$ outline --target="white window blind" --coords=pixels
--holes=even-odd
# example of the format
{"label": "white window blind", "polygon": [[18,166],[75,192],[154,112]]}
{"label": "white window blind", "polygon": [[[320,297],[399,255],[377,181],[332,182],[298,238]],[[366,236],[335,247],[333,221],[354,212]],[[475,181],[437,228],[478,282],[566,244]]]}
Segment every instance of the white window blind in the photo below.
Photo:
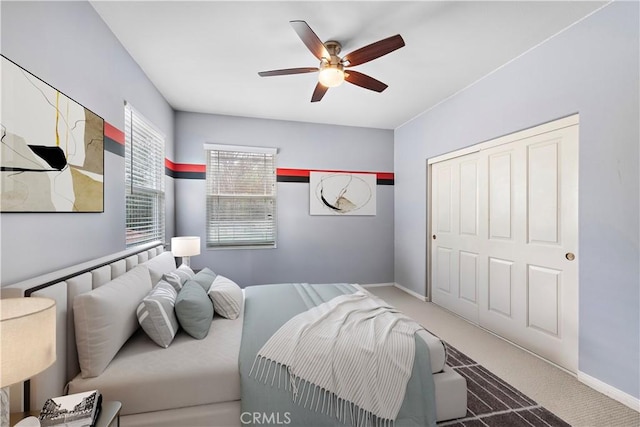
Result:
{"label": "white window blind", "polygon": [[150,123],[127,103],[125,109],[125,168],[126,198],[126,246],[129,247],[156,240],[164,241],[165,229],[164,161],[164,136],[154,129]]}
{"label": "white window blind", "polygon": [[207,161],[206,170],[207,192],[207,247],[275,247],[276,241],[276,171],[275,164],[276,150],[260,148],[221,146],[206,144]]}

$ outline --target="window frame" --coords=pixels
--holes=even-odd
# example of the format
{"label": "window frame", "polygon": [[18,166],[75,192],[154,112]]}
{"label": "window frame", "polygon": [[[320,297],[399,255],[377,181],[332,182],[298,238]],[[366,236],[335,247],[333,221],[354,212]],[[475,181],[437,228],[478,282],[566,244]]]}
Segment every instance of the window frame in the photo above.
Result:
{"label": "window frame", "polygon": [[[125,103],[125,244],[127,248],[158,240],[165,242],[166,224],[165,164],[166,137],[143,115],[128,103]],[[137,218],[141,223],[134,223],[132,216],[135,210],[147,210],[151,209],[151,214]],[[136,160],[136,145],[141,146],[143,154],[138,156],[144,160]],[[146,166],[145,170],[139,167]],[[145,231],[145,227],[151,230]]]}
{"label": "window frame", "polygon": [[[209,250],[248,249],[270,249],[277,248],[277,179],[276,175],[277,148],[204,143],[205,159],[205,206],[205,247]],[[213,238],[211,211],[215,203],[210,199],[214,197],[239,200],[252,200],[269,199],[271,206],[270,228],[267,229],[270,234],[271,238],[265,238],[261,244],[256,238],[245,241],[241,239],[217,239]],[[211,163],[212,151],[219,153],[224,152],[234,154],[239,158],[245,155],[269,158],[269,171],[265,170],[262,183],[265,193],[259,194],[224,193],[219,191],[220,187],[218,183],[218,191],[214,193],[213,182],[214,176]],[[263,206],[264,212],[269,217],[269,206]],[[247,220],[260,223],[267,220]],[[239,228],[235,223],[229,226]],[[217,177],[219,181],[222,177],[219,173]],[[272,192],[265,191],[270,187]]]}

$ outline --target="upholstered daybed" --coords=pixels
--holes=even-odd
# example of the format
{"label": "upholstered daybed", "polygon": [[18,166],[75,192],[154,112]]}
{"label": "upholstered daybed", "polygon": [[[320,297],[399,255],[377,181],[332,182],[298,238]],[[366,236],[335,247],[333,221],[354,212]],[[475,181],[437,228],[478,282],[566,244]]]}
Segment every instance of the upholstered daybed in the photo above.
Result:
{"label": "upholstered daybed", "polygon": [[[241,370],[246,382],[248,369],[239,365],[246,302],[251,310],[251,293],[247,287],[237,318],[230,319],[215,315],[205,338],[196,339],[179,328],[166,348],[153,341],[148,333],[131,320],[136,320],[135,309],[146,294],[166,274],[176,270],[175,258],[158,242],[95,260],[3,288],[5,296],[42,296],[55,299],[57,304],[57,359],[54,365],[25,385],[25,405],[38,409],[49,396],[99,389],[105,399],[122,401],[121,426],[239,426],[243,424],[295,424],[276,408],[271,408],[272,415],[254,418],[250,407],[242,404]],[[466,410],[466,381],[445,365],[446,354],[442,341],[422,329],[417,334],[429,351],[427,361],[433,376],[433,387],[435,391],[435,417],[438,421],[465,416]],[[349,285],[350,292],[367,293],[356,285]],[[343,425],[334,416],[328,425]],[[135,282],[139,289],[131,291],[127,286]],[[420,425],[402,422],[396,425]],[[260,296],[254,292],[254,301]]]}

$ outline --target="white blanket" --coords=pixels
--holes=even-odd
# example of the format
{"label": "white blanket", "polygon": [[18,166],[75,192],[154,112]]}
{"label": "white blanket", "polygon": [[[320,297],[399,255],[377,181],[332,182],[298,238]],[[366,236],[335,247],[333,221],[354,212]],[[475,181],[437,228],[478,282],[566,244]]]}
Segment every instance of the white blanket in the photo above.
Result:
{"label": "white blanket", "polygon": [[363,292],[340,296],[296,316],[283,325],[267,342],[259,352],[250,372],[260,380],[274,384],[277,376],[278,387],[283,366],[289,372],[289,384],[295,401],[330,415],[335,414],[339,419],[344,412],[344,405],[351,405],[349,413],[356,413],[367,425],[373,420],[380,425],[391,424],[397,416],[403,401],[407,383],[411,375],[415,353],[415,332],[422,329],[420,325],[372,295]]}

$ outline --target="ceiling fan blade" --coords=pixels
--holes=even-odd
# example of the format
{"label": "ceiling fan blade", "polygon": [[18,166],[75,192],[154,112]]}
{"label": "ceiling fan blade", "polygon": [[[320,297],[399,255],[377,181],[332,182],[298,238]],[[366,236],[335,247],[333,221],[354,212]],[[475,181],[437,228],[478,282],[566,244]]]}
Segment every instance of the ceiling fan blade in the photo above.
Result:
{"label": "ceiling fan blade", "polygon": [[265,71],[259,72],[258,74],[263,77],[272,76],[288,75],[293,74],[298,74],[314,72],[319,71],[319,68],[315,67],[303,67],[299,68],[294,68]]}
{"label": "ceiling fan blade", "polygon": [[371,44],[356,50],[344,56],[342,60],[345,64],[348,60],[348,63],[344,65],[349,67],[359,65],[385,55],[406,45],[405,44],[401,36],[398,34]]}
{"label": "ceiling fan blade", "polygon": [[323,43],[305,21],[299,20],[289,21],[293,28],[303,42],[316,58],[321,59],[324,57],[329,59],[330,55]]}
{"label": "ceiling fan blade", "polygon": [[318,83],[315,88],[311,99],[311,102],[317,102],[321,100],[327,91],[329,89],[323,85],[319,83]]}
{"label": "ceiling fan blade", "polygon": [[388,86],[384,83],[362,73],[353,70],[345,71],[345,81],[350,83],[373,91],[380,92],[384,91]]}

